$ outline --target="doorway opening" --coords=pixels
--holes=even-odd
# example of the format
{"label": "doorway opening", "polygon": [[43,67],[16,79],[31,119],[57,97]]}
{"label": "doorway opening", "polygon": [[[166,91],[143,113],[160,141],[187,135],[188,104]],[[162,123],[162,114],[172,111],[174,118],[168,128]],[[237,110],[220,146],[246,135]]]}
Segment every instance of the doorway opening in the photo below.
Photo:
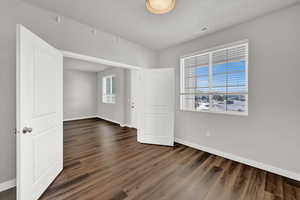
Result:
{"label": "doorway opening", "polygon": [[120,125],[134,128],[138,128],[137,117],[138,94],[137,81],[140,68],[138,67],[125,64],[88,56],[65,51],[63,51],[63,62],[64,74],[63,79],[64,85],[64,89],[63,93],[64,99],[63,103],[64,121],[69,121],[97,117]]}

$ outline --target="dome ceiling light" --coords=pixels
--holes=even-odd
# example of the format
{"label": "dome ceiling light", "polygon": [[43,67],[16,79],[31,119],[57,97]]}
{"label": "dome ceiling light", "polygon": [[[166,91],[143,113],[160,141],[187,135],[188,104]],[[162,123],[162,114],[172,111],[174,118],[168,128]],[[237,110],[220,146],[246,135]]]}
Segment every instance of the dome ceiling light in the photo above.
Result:
{"label": "dome ceiling light", "polygon": [[171,11],[175,8],[176,0],[146,0],[146,6],[148,10],[152,13],[157,14],[163,14],[167,13]]}

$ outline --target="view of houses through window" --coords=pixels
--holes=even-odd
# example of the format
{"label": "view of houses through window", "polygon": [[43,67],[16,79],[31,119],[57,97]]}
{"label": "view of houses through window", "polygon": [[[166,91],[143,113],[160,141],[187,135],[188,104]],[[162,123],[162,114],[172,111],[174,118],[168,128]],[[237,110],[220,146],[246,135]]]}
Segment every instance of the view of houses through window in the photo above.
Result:
{"label": "view of houses through window", "polygon": [[237,45],[206,52],[200,54],[182,58],[181,61],[181,109],[191,111],[202,111],[219,113],[240,114],[248,115],[248,79],[247,75],[248,69],[248,43],[245,43]]}

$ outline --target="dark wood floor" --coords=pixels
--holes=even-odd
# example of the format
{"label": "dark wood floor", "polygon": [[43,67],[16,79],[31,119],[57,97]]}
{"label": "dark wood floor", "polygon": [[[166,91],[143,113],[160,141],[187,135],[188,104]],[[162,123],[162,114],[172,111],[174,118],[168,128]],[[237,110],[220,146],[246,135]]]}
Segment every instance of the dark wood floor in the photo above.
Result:
{"label": "dark wood floor", "polygon": [[136,140],[136,129],[123,128],[111,123],[97,119],[89,119],[64,123],[64,170],[44,194],[41,200],[61,200],[65,199],[72,200],[139,200],[233,200],[300,200],[300,183],[280,176],[235,162],[191,148],[177,144],[173,147],[167,147],[139,144]]}

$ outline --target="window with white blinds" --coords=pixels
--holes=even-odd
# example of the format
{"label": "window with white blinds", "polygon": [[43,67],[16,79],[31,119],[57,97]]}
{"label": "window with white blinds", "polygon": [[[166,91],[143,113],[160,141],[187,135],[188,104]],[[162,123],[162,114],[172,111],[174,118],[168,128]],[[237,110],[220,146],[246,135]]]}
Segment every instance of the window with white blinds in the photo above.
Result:
{"label": "window with white blinds", "polygon": [[102,84],[103,88],[102,89],[102,99],[103,103],[115,104],[116,100],[115,87],[115,76],[112,75],[110,76],[103,77]]}
{"label": "window with white blinds", "polygon": [[237,114],[248,115],[248,43],[246,42],[238,45],[224,47],[210,51],[206,51],[200,54],[181,58],[181,110],[194,111],[199,111],[219,113]]}

